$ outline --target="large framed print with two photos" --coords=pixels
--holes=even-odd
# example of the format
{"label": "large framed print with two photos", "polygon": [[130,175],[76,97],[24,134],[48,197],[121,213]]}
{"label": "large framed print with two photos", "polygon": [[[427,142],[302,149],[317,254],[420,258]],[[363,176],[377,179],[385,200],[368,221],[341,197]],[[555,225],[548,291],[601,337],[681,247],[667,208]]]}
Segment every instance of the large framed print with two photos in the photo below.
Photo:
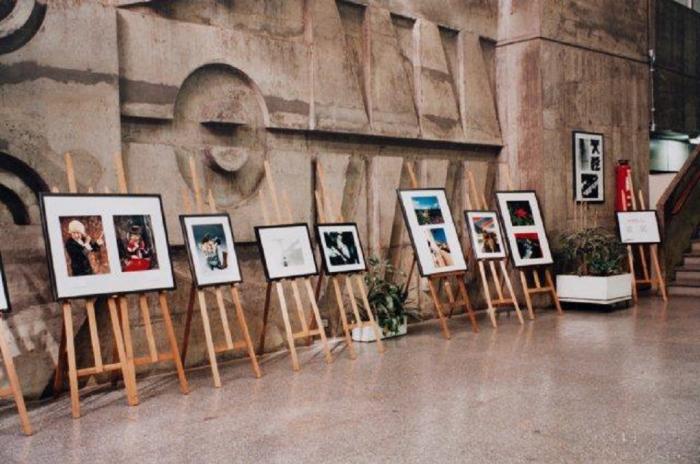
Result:
{"label": "large framed print with two photos", "polygon": [[501,259],[506,258],[506,252],[505,243],[501,231],[498,215],[497,211],[464,211],[465,216],[466,226],[470,235],[475,257],[478,260]]}
{"label": "large framed print with two photos", "polygon": [[0,313],[10,312],[11,308],[8,287],[2,259],[2,257],[0,254]]}
{"label": "large framed print with two photos", "polygon": [[230,217],[226,214],[202,214],[200,215],[181,215],[180,219],[189,259],[191,270],[198,288],[215,285],[232,284],[242,282],[242,277],[235,247],[234,237],[230,221]]}
{"label": "large framed print with two photos", "polygon": [[444,188],[432,189],[401,189],[397,191],[404,218],[415,253],[420,273],[424,277],[452,272],[467,271],[467,266],[453,219],[446,197]]}
{"label": "large framed print with two photos", "polygon": [[160,195],[72,194],[44,193],[39,196],[53,291],[56,299],[81,298],[149,291],[173,290],[175,283]]}
{"label": "large framed print with two photos", "polygon": [[553,261],[538,200],[535,191],[501,191],[496,193],[497,201],[504,227],[506,236],[510,247],[512,259],[515,267],[523,267],[552,264]]}
{"label": "large framed print with two photos", "polygon": [[290,278],[306,277],[318,274],[308,226],[304,223],[268,226],[256,226],[255,231],[263,262],[266,277],[268,281],[272,281]]}
{"label": "large framed print with two photos", "polygon": [[328,223],[316,225],[317,236],[319,243],[324,270],[329,275],[345,273],[364,272],[367,268],[360,240],[358,229],[356,223]]}
{"label": "large framed print with two photos", "polygon": [[574,197],[576,202],[604,202],[604,187],[605,183],[604,172],[604,134],[576,131],[572,132],[573,148],[574,180]]}
{"label": "large framed print with two photos", "polygon": [[617,218],[618,232],[621,243],[626,244],[657,244],[661,242],[661,237],[657,213],[655,210],[640,210],[634,211],[617,212],[616,217]]}

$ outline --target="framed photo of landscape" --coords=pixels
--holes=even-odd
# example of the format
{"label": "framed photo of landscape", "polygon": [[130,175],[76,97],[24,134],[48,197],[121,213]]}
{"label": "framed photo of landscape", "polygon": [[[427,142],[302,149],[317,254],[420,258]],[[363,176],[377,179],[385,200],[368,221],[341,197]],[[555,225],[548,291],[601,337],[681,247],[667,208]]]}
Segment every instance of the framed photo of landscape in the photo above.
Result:
{"label": "framed photo of landscape", "polygon": [[655,210],[640,210],[636,211],[617,212],[617,218],[618,232],[620,240],[623,244],[657,244],[661,242],[661,237],[657,213]]}
{"label": "framed photo of landscape", "polygon": [[242,282],[242,277],[235,247],[234,237],[229,216],[225,214],[202,214],[200,215],[181,215],[180,219],[193,277],[198,288],[214,285],[232,284]]}
{"label": "framed photo of landscape", "polygon": [[11,311],[11,307],[7,282],[2,259],[2,257],[0,254],[0,313],[6,313]]}
{"label": "framed photo of landscape", "polygon": [[576,202],[603,202],[605,197],[604,192],[604,139],[603,134],[587,132],[574,131],[572,135],[573,145],[574,183],[574,197]]}
{"label": "framed photo of landscape", "polygon": [[470,236],[475,258],[478,260],[501,259],[506,258],[506,250],[497,211],[465,211],[465,223]]}
{"label": "framed photo of landscape", "polygon": [[514,266],[518,268],[532,266],[552,264],[553,262],[551,253],[538,200],[535,191],[501,191],[496,193],[497,201],[509,245]]}
{"label": "framed photo of landscape", "polygon": [[360,240],[358,229],[356,223],[332,223],[330,224],[318,224],[316,228],[324,270],[329,275],[344,273],[365,272],[367,268]]}
{"label": "framed photo of landscape", "polygon": [[423,277],[457,271],[466,271],[467,267],[459,239],[445,194],[445,190],[440,188],[432,189],[401,189],[397,191],[405,221],[417,260],[420,273]]}
{"label": "framed photo of landscape", "polygon": [[81,298],[149,291],[171,290],[175,288],[175,283],[160,195],[67,194],[41,193],[40,200],[43,227],[53,291],[56,299]]}
{"label": "framed photo of landscape", "polygon": [[308,226],[304,223],[270,226],[255,226],[255,231],[263,262],[266,277],[268,281],[272,281],[291,278],[307,277],[318,273],[314,255]]}

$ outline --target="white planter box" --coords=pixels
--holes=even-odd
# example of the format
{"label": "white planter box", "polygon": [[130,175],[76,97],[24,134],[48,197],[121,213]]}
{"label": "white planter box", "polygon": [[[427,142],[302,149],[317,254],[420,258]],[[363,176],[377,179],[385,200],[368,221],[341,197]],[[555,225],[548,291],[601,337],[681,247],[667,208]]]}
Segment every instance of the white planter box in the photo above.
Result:
{"label": "white planter box", "polygon": [[[370,326],[365,327],[357,328],[352,329],[352,337],[353,341],[364,342],[372,342],[377,341],[375,337],[374,332]],[[404,317],[402,323],[399,325],[398,332],[388,332],[384,329],[382,339],[393,338],[393,337],[402,336],[407,334],[407,317]]]}
{"label": "white planter box", "polygon": [[557,291],[560,301],[569,302],[575,302],[597,304],[611,304],[631,299],[632,295],[632,274],[624,274],[604,277],[596,276],[556,275],[556,281]]}

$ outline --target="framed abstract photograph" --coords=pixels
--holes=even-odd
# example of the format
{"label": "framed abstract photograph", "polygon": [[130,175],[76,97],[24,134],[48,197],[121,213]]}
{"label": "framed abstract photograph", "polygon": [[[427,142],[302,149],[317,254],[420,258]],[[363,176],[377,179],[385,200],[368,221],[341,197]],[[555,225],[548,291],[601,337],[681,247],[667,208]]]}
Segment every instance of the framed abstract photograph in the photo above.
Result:
{"label": "framed abstract photograph", "polygon": [[174,278],[160,195],[65,194],[43,193],[40,197],[42,220],[53,291],[56,299],[81,298],[149,291],[171,290],[175,288]]}
{"label": "framed abstract photograph", "polygon": [[502,191],[496,193],[497,202],[511,252],[511,256],[515,267],[523,267],[552,264],[553,262],[551,253],[538,200],[535,191]]}
{"label": "framed abstract photograph", "polygon": [[572,135],[573,143],[574,187],[574,197],[577,202],[604,202],[604,138],[602,134],[586,132],[574,131]]}
{"label": "framed abstract photograph", "polygon": [[0,256],[0,313],[6,313],[11,311],[11,307],[7,282],[1,255]]}
{"label": "framed abstract photograph", "polygon": [[414,250],[418,264],[419,271],[423,277],[457,271],[466,271],[467,267],[459,239],[446,197],[444,189],[409,189],[397,190],[398,195],[405,221]]}
{"label": "framed abstract photograph", "polygon": [[500,259],[505,258],[506,254],[505,243],[501,231],[498,215],[497,211],[465,211],[465,222],[470,235],[475,257],[477,260]]}
{"label": "framed abstract photograph", "polygon": [[656,244],[661,243],[661,237],[657,213],[655,210],[640,210],[638,211],[617,212],[617,218],[618,232],[620,240],[623,244]]}
{"label": "framed abstract photograph", "polygon": [[323,265],[325,272],[330,275],[342,273],[365,272],[367,268],[360,240],[358,229],[356,223],[335,223],[331,224],[319,224],[316,226],[317,236],[320,246]]}
{"label": "framed abstract photograph", "polygon": [[308,226],[304,223],[283,225],[254,227],[263,262],[266,277],[268,281],[292,278],[307,277],[318,273]]}
{"label": "framed abstract photograph", "polygon": [[197,287],[202,288],[206,286],[239,283],[243,280],[235,248],[234,238],[229,216],[225,214],[204,214],[200,215],[181,215],[180,219],[192,273]]}

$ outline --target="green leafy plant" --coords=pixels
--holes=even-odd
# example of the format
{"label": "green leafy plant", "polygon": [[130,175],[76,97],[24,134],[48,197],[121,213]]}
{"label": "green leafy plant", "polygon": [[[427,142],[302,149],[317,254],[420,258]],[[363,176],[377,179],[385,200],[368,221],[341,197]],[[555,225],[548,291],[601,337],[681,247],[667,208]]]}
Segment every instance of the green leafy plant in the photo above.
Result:
{"label": "green leafy plant", "polygon": [[583,229],[572,233],[563,235],[559,240],[557,252],[557,274],[575,274],[581,276],[607,276],[621,274],[625,272],[626,247],[619,241],[616,235],[600,227]]}
{"label": "green leafy plant", "polygon": [[[417,311],[409,306],[408,289],[404,289],[406,274],[386,261],[373,256],[368,259],[368,271],[364,277],[367,288],[367,295],[370,306],[374,309],[378,324],[386,332],[396,334],[405,316],[419,317]],[[365,308],[363,303],[359,301],[365,312],[370,308]]]}

